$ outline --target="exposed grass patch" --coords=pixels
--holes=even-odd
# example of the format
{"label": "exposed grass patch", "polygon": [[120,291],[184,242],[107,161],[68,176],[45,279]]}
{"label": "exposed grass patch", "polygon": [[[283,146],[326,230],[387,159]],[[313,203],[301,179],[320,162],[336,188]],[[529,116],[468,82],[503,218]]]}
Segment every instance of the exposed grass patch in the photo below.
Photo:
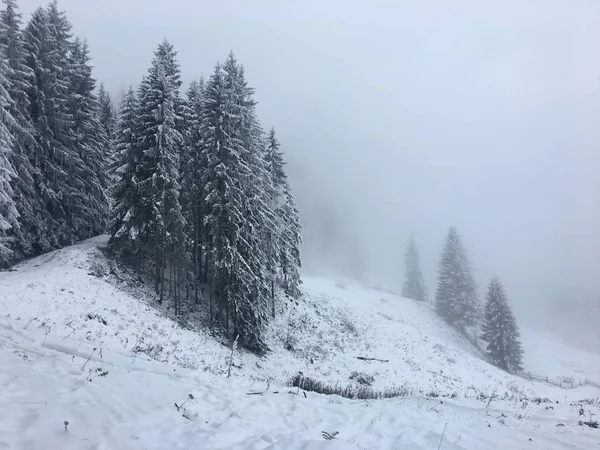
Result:
{"label": "exposed grass patch", "polygon": [[331,385],[299,374],[290,379],[290,386],[299,388],[306,391],[327,395],[337,395],[344,398],[351,399],[367,400],[372,399],[380,399],[402,397],[412,394],[406,386],[395,386],[379,391],[374,389],[369,386],[357,386],[353,385],[341,386],[337,384]]}

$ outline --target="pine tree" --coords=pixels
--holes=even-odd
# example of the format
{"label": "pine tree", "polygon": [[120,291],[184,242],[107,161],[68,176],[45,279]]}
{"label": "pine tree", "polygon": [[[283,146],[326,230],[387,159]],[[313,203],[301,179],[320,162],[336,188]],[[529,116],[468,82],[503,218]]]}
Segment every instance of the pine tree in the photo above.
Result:
{"label": "pine tree", "polygon": [[10,128],[15,128],[16,124],[14,118],[10,115],[8,108],[12,101],[6,88],[8,82],[5,75],[8,70],[8,66],[4,59],[0,59],[0,267],[7,266],[13,256],[9,243],[10,239],[8,232],[11,228],[19,228],[17,208],[13,199],[12,180],[15,176],[15,173],[11,163],[12,159],[13,139],[10,132]]}
{"label": "pine tree", "polygon": [[106,90],[103,83],[101,83],[98,90],[98,95],[97,95],[99,107],[98,119],[106,134],[111,139],[114,135],[116,125],[117,115],[112,100],[109,94]]}
{"label": "pine tree", "polygon": [[[145,177],[141,178],[139,186],[145,198],[141,205],[147,208],[146,215],[153,230],[153,236],[155,259],[155,287],[160,296],[160,302],[164,301],[165,289],[165,266],[171,258],[182,256],[185,221],[183,217],[180,203],[179,166],[179,151],[183,144],[183,137],[177,128],[180,120],[177,109],[181,104],[179,89],[181,84],[179,68],[173,46],[165,40],[158,47],[142,89],[143,95],[140,99],[140,143],[143,154],[143,165]],[[178,259],[170,262],[179,265],[183,262]]]}
{"label": "pine tree", "polygon": [[110,245],[115,249],[130,256],[136,255],[142,256],[144,240],[139,237],[150,235],[149,231],[144,228],[145,224],[141,212],[142,194],[139,188],[140,176],[142,172],[142,152],[139,143],[138,131],[139,125],[139,104],[134,90],[130,88],[121,104],[115,132],[115,167],[116,181],[111,190],[111,196],[113,200],[113,208],[111,212],[110,237]]}
{"label": "pine tree", "polygon": [[[99,87],[97,96],[98,106],[97,118],[104,131],[107,140],[104,152],[108,167],[113,167],[116,162],[117,158],[115,154],[114,143],[117,121],[117,114],[111,98],[109,94],[105,89],[104,85],[101,83]],[[110,171],[110,177],[111,181],[114,181],[114,173]]]}
{"label": "pine tree", "polygon": [[94,93],[95,81],[91,75],[87,44],[77,39],[72,44],[69,55],[69,93],[67,105],[69,115],[72,120],[72,132],[71,146],[78,159],[68,180],[73,192],[69,205],[70,223],[73,233],[77,239],[84,239],[105,232],[108,211],[108,199],[105,192],[109,186],[109,179],[107,171],[106,150],[108,146],[108,137],[99,120],[99,103]]}
{"label": "pine tree", "polygon": [[487,351],[490,361],[499,368],[509,371],[522,370],[522,357],[523,353],[519,339],[520,335],[516,321],[508,302],[504,290],[497,277],[493,277],[489,284],[484,313],[484,323],[482,329],[482,339],[487,342]]}
{"label": "pine tree", "polygon": [[77,190],[69,185],[68,180],[77,174],[80,160],[72,145],[72,120],[68,112],[67,105],[69,93],[69,75],[68,52],[70,44],[70,25],[63,13],[59,12],[55,1],[45,9],[39,8],[33,13],[24,33],[27,53],[27,65],[33,74],[32,87],[29,91],[29,113],[35,132],[36,144],[36,152],[31,156],[34,167],[39,169],[41,173],[37,182],[45,207],[44,220],[39,223],[40,238],[36,246],[42,252],[58,248],[73,241],[75,237],[70,225],[69,207],[73,205],[72,198],[77,198]]}
{"label": "pine tree", "polygon": [[467,328],[475,325],[478,311],[475,284],[470,263],[457,230],[452,227],[449,231],[439,266],[438,281],[435,298],[435,307],[438,314],[448,323],[465,334]]}
{"label": "pine tree", "polygon": [[7,112],[15,121],[10,129],[13,147],[12,156],[12,165],[16,174],[12,183],[14,198],[19,214],[20,228],[12,227],[9,231],[14,259],[30,256],[39,251],[36,247],[48,248],[45,242],[46,230],[45,221],[48,216],[38,188],[41,173],[40,169],[33,166],[31,162],[37,152],[34,131],[29,115],[29,100],[28,93],[32,87],[32,71],[27,67],[25,44],[21,27],[21,17],[15,0],[3,0],[5,7],[0,13],[0,57],[5,59],[7,65],[4,85],[12,101],[7,107]]}
{"label": "pine tree", "polygon": [[184,138],[185,142],[181,160],[182,192],[182,206],[187,226],[186,233],[190,241],[191,257],[193,268],[196,298],[198,303],[198,286],[202,281],[206,281],[208,276],[203,249],[207,241],[206,230],[204,223],[206,212],[204,199],[205,193],[203,182],[204,171],[206,167],[206,162],[203,158],[202,147],[203,143],[200,126],[200,121],[202,113],[204,94],[204,79],[198,81],[192,81],[187,92],[187,108],[185,132]]}
{"label": "pine tree", "polygon": [[419,258],[419,253],[416,243],[412,237],[411,237],[405,256],[405,280],[403,285],[402,294],[404,297],[419,301],[426,301],[426,289],[424,285]]}
{"label": "pine tree", "polygon": [[233,323],[233,332],[245,347],[260,354],[268,349],[262,337],[264,325],[268,319],[269,291],[267,280],[267,251],[264,244],[267,230],[273,226],[273,213],[268,206],[269,196],[264,175],[268,173],[264,160],[264,135],[255,114],[255,103],[252,98],[253,90],[247,86],[243,71],[231,53],[223,66],[217,65],[206,86],[204,105],[201,121],[201,129],[203,145],[202,151],[206,166],[203,183],[206,188],[206,225],[211,238],[208,249],[208,258],[212,267],[212,283],[216,291],[219,309],[218,314],[228,329],[229,317]]}
{"label": "pine tree", "polygon": [[285,162],[280,147],[280,143],[275,134],[273,127],[269,132],[267,150],[265,159],[268,165],[273,187],[272,205],[277,221],[277,231],[276,242],[272,242],[268,245],[277,252],[273,258],[281,272],[281,284],[286,294],[296,299],[301,295],[299,288],[300,282],[299,269],[301,265],[300,251],[301,239],[301,226],[299,220],[299,215],[288,177],[285,171]]}

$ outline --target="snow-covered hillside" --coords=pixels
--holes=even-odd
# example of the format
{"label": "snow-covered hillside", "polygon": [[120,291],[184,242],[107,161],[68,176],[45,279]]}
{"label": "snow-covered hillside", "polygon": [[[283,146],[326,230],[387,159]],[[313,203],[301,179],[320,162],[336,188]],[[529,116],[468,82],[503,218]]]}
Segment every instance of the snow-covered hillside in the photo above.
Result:
{"label": "snow-covered hillside", "polygon": [[[495,401],[486,409],[486,403],[472,399],[427,399],[416,396],[395,399],[359,402],[309,393],[305,395],[273,383],[262,395],[247,395],[267,387],[241,378],[228,379],[197,371],[170,368],[158,363],[132,359],[109,351],[86,362],[91,346],[66,339],[43,345],[45,334],[39,329],[23,330],[20,323],[0,318],[0,448],[25,450],[36,449],[84,450],[91,449],[254,449],[310,450],[329,449],[504,449],[594,449],[600,441],[599,431],[579,424],[578,405]],[[338,432],[334,440],[323,440],[322,431],[330,433]],[[597,405],[585,405],[585,409],[599,413]]]}
{"label": "snow-covered hillside", "polygon": [[[284,383],[301,371],[307,376],[332,383],[347,384],[353,371],[362,372],[373,377],[376,389],[402,385],[412,392],[434,392],[444,395],[462,395],[470,387],[485,391],[526,390],[532,395],[550,395],[554,388],[511,376],[486,363],[475,348],[452,330],[434,314],[430,307],[392,294],[377,291],[348,281],[340,282],[309,278],[304,283],[305,299],[298,306],[280,315],[269,331],[267,339],[273,351],[263,360],[245,352],[236,354],[233,375],[259,380],[271,379]],[[12,272],[0,273],[0,308],[23,329],[43,329],[47,343],[66,338],[105,350],[111,350],[128,356],[136,349],[138,354],[176,368],[183,367],[221,375],[227,371],[230,347],[216,339],[204,328],[187,329],[153,307],[153,293],[141,287],[132,289],[118,274],[98,249],[105,239],[101,237],[39,257],[19,265]],[[553,376],[573,376],[577,380],[586,378],[600,380],[600,357],[570,348],[549,336],[525,330],[526,370]],[[385,360],[389,362],[358,360],[358,356]]]}
{"label": "snow-covered hillside", "polygon": [[[438,319],[429,306],[347,282],[305,279],[305,300],[276,319],[267,336],[272,351],[264,358],[236,351],[231,379],[225,379],[231,349],[204,329],[189,330],[153,307],[151,292],[127,283],[98,250],[105,238],[97,238],[20,264],[11,272],[0,273],[0,448],[249,448],[253,449],[276,448],[437,448],[445,423],[449,423],[441,448],[547,448],[590,448],[600,443],[599,431],[579,425],[578,406],[569,406],[572,400],[600,397],[600,391],[590,386],[567,390],[506,374],[483,361],[477,350]],[[550,375],[600,380],[600,357],[565,346],[550,335],[523,330],[527,370]],[[350,384],[353,371],[372,378],[374,389],[403,387],[408,397],[362,403],[314,394],[292,395],[284,385],[300,371],[314,379],[341,386]],[[476,392],[507,397],[489,404],[473,398]],[[194,397],[185,404],[187,421],[172,403],[185,401],[190,393]],[[335,441],[322,440],[321,431],[340,431]],[[252,389],[265,389],[268,379],[270,388],[264,395],[247,395]],[[535,397],[548,397],[560,404],[530,402]],[[440,399],[424,400],[429,394],[444,396]],[[595,405],[584,408],[600,415]],[[357,356],[379,359],[371,361],[357,360]]]}

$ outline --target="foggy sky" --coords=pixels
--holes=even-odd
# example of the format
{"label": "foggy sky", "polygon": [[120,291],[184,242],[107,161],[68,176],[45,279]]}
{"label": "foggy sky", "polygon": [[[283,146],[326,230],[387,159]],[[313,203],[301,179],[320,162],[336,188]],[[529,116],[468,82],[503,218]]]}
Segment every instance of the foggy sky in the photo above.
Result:
{"label": "foggy sky", "polygon": [[[420,248],[427,286],[433,292],[439,257],[448,226],[457,226],[476,271],[480,300],[492,272],[500,277],[520,317],[565,298],[577,306],[600,296],[600,3],[596,0],[464,1],[307,1],[61,0],[76,33],[88,40],[97,78],[116,94],[137,83],[146,72],[157,44],[166,36],[177,48],[184,81],[210,75],[216,62],[224,60],[231,48],[245,68],[248,82],[256,88],[259,114],[265,128],[275,126],[287,156],[305,230],[304,259],[307,273],[341,270],[364,275],[368,281],[397,289],[402,283],[404,246],[412,232]],[[41,2],[34,0],[19,1],[25,15]]]}

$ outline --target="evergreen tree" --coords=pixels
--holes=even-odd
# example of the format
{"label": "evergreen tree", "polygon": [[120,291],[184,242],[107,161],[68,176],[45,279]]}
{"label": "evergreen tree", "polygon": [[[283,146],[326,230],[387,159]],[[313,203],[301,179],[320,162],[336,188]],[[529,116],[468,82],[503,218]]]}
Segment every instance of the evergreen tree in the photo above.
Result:
{"label": "evergreen tree", "polygon": [[8,66],[4,59],[0,59],[0,267],[7,266],[12,258],[12,252],[9,247],[9,239],[8,231],[13,228],[18,228],[18,214],[16,206],[13,199],[13,193],[11,183],[15,173],[11,163],[12,157],[13,140],[9,129],[15,126],[15,120],[9,113],[8,108],[12,101],[6,88],[7,82],[5,75],[8,70]]}
{"label": "evergreen tree", "polygon": [[29,115],[29,100],[28,93],[32,87],[32,73],[26,64],[26,50],[21,25],[21,17],[15,0],[3,0],[5,7],[0,13],[0,55],[7,63],[3,84],[11,100],[7,107],[7,113],[15,119],[10,129],[12,137],[12,165],[15,171],[12,185],[14,198],[19,214],[20,227],[13,227],[8,231],[12,238],[10,244],[16,259],[32,255],[39,251],[36,247],[47,247],[39,242],[45,242],[45,225],[46,209],[37,187],[41,174],[40,169],[33,166],[32,161],[37,150],[33,127]]}
{"label": "evergreen tree", "polygon": [[420,265],[418,248],[413,238],[411,237],[405,256],[405,278],[402,291],[404,297],[419,301],[426,301],[426,290],[423,279]]}
{"label": "evergreen tree", "polygon": [[516,321],[508,302],[504,290],[497,277],[493,277],[489,284],[484,313],[484,323],[482,329],[482,339],[487,342],[487,352],[491,362],[498,367],[506,371],[522,370],[522,355],[523,353],[519,339],[520,335]]}
{"label": "evergreen tree", "polygon": [[66,63],[69,25],[58,21],[55,9],[52,16],[57,26],[50,23],[50,15],[47,9],[38,8],[32,15],[25,32],[26,63],[32,74],[32,87],[29,91],[29,115],[35,131],[36,146],[34,152],[30,157],[34,168],[40,172],[36,180],[43,204],[42,216],[35,225],[40,235],[34,246],[39,252],[51,251],[71,241],[72,237],[67,224],[67,214],[63,204],[68,196],[63,190],[71,168],[78,158],[69,147],[71,121],[66,109],[68,86],[66,78],[68,70]]}
{"label": "evergreen tree", "polygon": [[111,98],[108,92],[106,91],[103,83],[101,83],[98,90],[98,102],[99,106],[98,119],[106,134],[110,140],[114,136],[117,118],[117,115]]}
{"label": "evergreen tree", "polygon": [[[164,300],[165,286],[165,265],[170,258],[182,256],[185,221],[183,217],[179,198],[180,194],[179,175],[179,151],[183,144],[183,137],[177,128],[180,120],[177,109],[181,104],[179,89],[181,84],[179,68],[173,46],[165,40],[158,47],[142,89],[143,95],[140,99],[140,143],[143,154],[143,168],[145,177],[141,178],[139,186],[145,198],[141,205],[147,208],[146,215],[153,230],[153,243],[155,256],[156,282],[156,289],[160,296],[160,302]],[[182,261],[171,261],[179,265]]]}
{"label": "evergreen tree", "polygon": [[207,239],[204,218],[206,214],[204,198],[205,194],[203,179],[206,162],[203,158],[202,147],[203,143],[200,127],[204,95],[204,79],[198,81],[192,81],[187,92],[187,99],[185,145],[181,160],[182,192],[182,205],[187,226],[186,233],[190,241],[191,253],[195,285],[196,301],[198,301],[198,286],[202,281],[206,281],[208,276],[203,249]]}
{"label": "evergreen tree", "polygon": [[206,86],[201,125],[203,158],[207,164],[203,182],[207,189],[206,202],[207,213],[205,221],[211,238],[208,250],[208,255],[212,268],[212,281],[217,294],[219,313],[227,327],[231,316],[234,335],[239,336],[242,345],[258,353],[268,350],[262,336],[263,328],[268,318],[267,252],[264,245],[266,230],[273,222],[273,213],[268,206],[268,195],[264,179],[259,179],[267,171],[264,162],[264,137],[255,113],[255,103],[252,98],[253,90],[247,86],[242,69],[231,54],[223,66],[218,65]]}
{"label": "evergreen tree", "polygon": [[[115,154],[114,143],[117,121],[117,114],[111,98],[109,94],[105,89],[103,84],[101,83],[98,90],[97,101],[98,99],[98,113],[97,111],[98,120],[104,131],[107,140],[105,150],[105,160],[107,163],[108,167],[113,167],[116,162],[117,158]],[[110,172],[111,181],[114,181],[114,173]]]}
{"label": "evergreen tree", "polygon": [[111,190],[111,196],[113,200],[110,229],[110,245],[121,252],[131,255],[141,255],[143,240],[138,237],[150,234],[144,228],[145,224],[141,213],[142,194],[139,188],[140,176],[142,172],[142,153],[139,144],[138,132],[139,124],[139,104],[135,93],[131,87],[121,103],[115,134],[115,142],[116,156],[115,167],[116,181]]}
{"label": "evergreen tree", "polygon": [[438,314],[448,323],[465,334],[467,328],[475,325],[478,311],[475,284],[470,263],[457,230],[451,227],[444,248],[439,267],[438,280],[435,298],[435,307]]}
{"label": "evergreen tree", "polygon": [[69,80],[68,112],[72,120],[72,133],[71,146],[78,159],[69,178],[68,183],[72,188],[73,195],[70,199],[69,209],[71,230],[79,240],[105,232],[108,211],[108,200],[105,192],[109,186],[107,170],[106,151],[108,144],[108,138],[105,130],[99,120],[99,110],[100,106],[94,93],[95,87],[95,81],[91,75],[87,45],[78,39],[72,44],[69,56],[70,71]]}
{"label": "evergreen tree", "polygon": [[277,219],[277,232],[276,241],[268,244],[270,248],[277,252],[274,258],[280,269],[281,283],[285,293],[293,298],[299,298],[301,294],[299,288],[300,282],[299,269],[301,265],[300,251],[301,237],[301,226],[299,220],[299,215],[288,177],[285,171],[285,162],[280,147],[280,143],[276,136],[273,128],[269,131],[267,150],[265,159],[268,165],[273,187],[272,207]]}

